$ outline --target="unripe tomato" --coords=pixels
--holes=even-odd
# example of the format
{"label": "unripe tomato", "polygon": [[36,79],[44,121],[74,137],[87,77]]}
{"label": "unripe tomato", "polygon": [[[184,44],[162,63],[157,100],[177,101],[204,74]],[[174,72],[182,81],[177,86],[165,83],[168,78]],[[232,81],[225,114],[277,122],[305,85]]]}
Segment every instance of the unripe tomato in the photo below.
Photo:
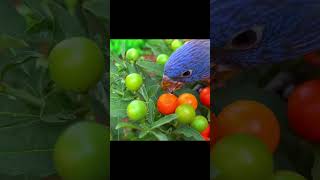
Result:
{"label": "unripe tomato", "polygon": [[209,86],[205,88],[200,91],[200,100],[203,105],[209,108],[210,108],[210,86]]}
{"label": "unripe tomato", "polygon": [[228,136],[218,141],[215,145],[211,155],[213,168],[216,172],[215,180],[268,180],[272,178],[273,172],[273,161],[272,154],[268,150],[266,145],[260,140],[253,136],[242,134],[238,134],[234,135]]}
{"label": "unripe tomato", "polygon": [[178,122],[184,124],[188,124],[192,123],[192,122],[194,119],[196,115],[194,108],[191,105],[187,104],[183,104],[181,105],[180,105],[176,108],[175,113],[176,113]]}
{"label": "unripe tomato", "polygon": [[312,80],[306,82],[294,89],[294,90],[291,94],[288,99],[288,115],[289,123],[290,127],[294,130],[294,132],[301,136],[305,139],[314,142],[320,142],[320,84],[320,80]]}
{"label": "unripe tomato", "polygon": [[127,114],[130,120],[136,121],[139,120],[143,119],[146,116],[147,112],[147,108],[146,103],[140,100],[133,100],[132,103],[131,101],[127,107]]}
{"label": "unripe tomato", "polygon": [[198,117],[197,115],[193,121],[192,120],[191,127],[193,128],[199,132],[205,131],[204,130],[208,127],[209,127],[208,121],[207,120],[204,116],[198,115]]}
{"label": "unripe tomato", "polygon": [[218,133],[218,140],[230,135],[238,133],[245,133],[250,135],[254,135],[262,140],[268,147],[271,152],[275,151],[279,143],[280,137],[280,129],[279,124],[275,115],[269,108],[262,104],[255,101],[244,100],[240,100],[234,102],[223,109],[218,116],[216,124]]}
{"label": "unripe tomato", "polygon": [[179,105],[184,104],[189,104],[195,109],[197,109],[198,104],[197,99],[195,96],[189,93],[185,93],[181,94],[178,98]]}
{"label": "unripe tomato", "polygon": [[165,93],[160,96],[157,101],[157,105],[158,111],[162,114],[166,115],[174,113],[178,105],[178,98],[174,95],[170,93]]}
{"label": "unripe tomato", "polygon": [[173,42],[171,44],[172,51],[173,49],[174,51],[181,47],[183,44],[180,40],[177,39],[173,40]]}
{"label": "unripe tomato", "polygon": [[156,63],[161,65],[165,65],[166,61],[167,62],[169,58],[169,56],[165,54],[161,54],[157,56]]}
{"label": "unripe tomato", "polygon": [[129,90],[134,91],[138,90],[141,86],[143,82],[143,79],[141,75],[136,73],[132,73],[130,74],[125,78],[125,82],[126,86]]}
{"label": "unripe tomato", "polygon": [[134,61],[138,60],[138,59],[140,55],[137,49],[133,48],[129,49],[126,53],[126,58],[130,61]]}
{"label": "unripe tomato", "polygon": [[282,171],[277,171],[274,176],[272,180],[307,180],[306,178],[299,174],[295,172],[284,170],[280,170]]}
{"label": "unripe tomato", "polygon": [[63,132],[58,139],[54,147],[53,158],[55,166],[60,176],[65,180],[86,180],[90,179],[101,180],[109,179],[110,175],[110,165],[109,167],[110,160],[109,133],[109,129],[99,124],[92,122],[87,121],[83,121],[72,125]]}
{"label": "unripe tomato", "polygon": [[50,75],[53,81],[60,87],[64,89],[83,92],[87,90],[98,82],[102,75],[104,70],[104,63],[105,61],[102,53],[98,46],[92,40],[80,37],[77,37],[64,40],[55,46],[50,53],[49,58],[49,69]]}

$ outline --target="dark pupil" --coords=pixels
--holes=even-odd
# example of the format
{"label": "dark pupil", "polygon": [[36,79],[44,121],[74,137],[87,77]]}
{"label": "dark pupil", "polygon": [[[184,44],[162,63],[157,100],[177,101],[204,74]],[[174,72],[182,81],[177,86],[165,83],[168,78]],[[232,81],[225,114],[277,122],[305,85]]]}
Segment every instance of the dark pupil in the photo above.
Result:
{"label": "dark pupil", "polygon": [[189,76],[190,75],[190,71],[187,71],[182,74],[184,76]]}
{"label": "dark pupil", "polygon": [[247,30],[247,31],[241,33],[235,37],[232,41],[232,45],[236,47],[246,47],[250,46],[256,42],[257,40],[257,35],[255,31],[251,30]]}

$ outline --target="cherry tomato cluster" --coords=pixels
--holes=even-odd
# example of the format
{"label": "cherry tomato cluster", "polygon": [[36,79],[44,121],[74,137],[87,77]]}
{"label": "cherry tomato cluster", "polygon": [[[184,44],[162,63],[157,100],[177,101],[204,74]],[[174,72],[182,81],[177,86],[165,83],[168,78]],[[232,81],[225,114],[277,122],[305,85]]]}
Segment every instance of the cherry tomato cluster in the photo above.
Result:
{"label": "cherry tomato cluster", "polygon": [[[178,96],[178,97],[173,94],[169,93],[165,93],[158,97],[157,104],[157,108],[160,113],[164,115],[167,115],[175,113],[177,116],[177,121],[182,124],[189,124],[193,128],[199,132],[206,141],[210,140],[210,127],[207,118],[201,115],[196,115],[196,110],[198,106],[198,100],[193,94],[189,93],[184,93]],[[209,108],[210,106],[210,87],[205,87],[207,88],[202,89],[200,93],[200,100],[203,105]]]}
{"label": "cherry tomato cluster", "polygon": [[[277,149],[280,142],[280,126],[277,117],[269,107],[259,102],[251,100],[238,100],[224,107],[217,117],[212,115],[213,126],[212,161],[215,171],[219,172],[214,175],[214,178],[221,180],[247,179],[247,180],[262,179],[266,177],[277,180],[286,179],[298,179],[305,180],[306,178],[295,172],[281,170],[274,172],[273,161],[273,154]],[[308,141],[315,143],[320,143],[320,112],[320,80],[310,80],[296,87],[290,95],[288,99],[288,118],[291,129],[298,135]]]}

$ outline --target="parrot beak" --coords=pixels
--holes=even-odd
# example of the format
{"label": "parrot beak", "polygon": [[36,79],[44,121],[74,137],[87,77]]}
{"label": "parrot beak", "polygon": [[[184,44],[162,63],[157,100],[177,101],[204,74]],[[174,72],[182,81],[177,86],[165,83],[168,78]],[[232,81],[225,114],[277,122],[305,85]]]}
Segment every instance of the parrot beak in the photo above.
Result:
{"label": "parrot beak", "polygon": [[176,90],[180,89],[184,84],[184,83],[176,81],[174,81],[167,76],[165,75],[164,74],[161,84],[162,89],[171,93]]}

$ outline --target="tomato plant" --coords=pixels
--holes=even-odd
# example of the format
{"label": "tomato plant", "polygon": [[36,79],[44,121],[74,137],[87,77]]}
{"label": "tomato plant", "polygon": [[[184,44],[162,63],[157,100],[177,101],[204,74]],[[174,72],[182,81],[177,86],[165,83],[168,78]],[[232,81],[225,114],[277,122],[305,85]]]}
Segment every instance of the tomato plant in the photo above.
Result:
{"label": "tomato plant", "polygon": [[135,100],[131,102],[130,102],[127,108],[127,112],[129,119],[134,121],[139,120],[140,120],[146,116],[147,112],[147,107],[145,103],[146,102],[144,102],[140,100]]}
{"label": "tomato plant", "polygon": [[67,0],[58,1],[54,0],[42,1],[7,1],[0,1],[0,25],[1,29],[0,46],[0,98],[1,130],[0,134],[1,152],[10,152],[2,155],[0,165],[0,179],[12,180],[17,179],[30,179],[37,180],[60,176],[66,179],[107,179],[109,175],[108,166],[109,125],[107,111],[109,106],[107,94],[108,88],[106,61],[107,43],[109,24],[107,13],[99,13],[108,11],[106,1],[77,1]]}
{"label": "tomato plant", "polygon": [[139,54],[138,50],[134,49],[136,48],[133,48],[129,49],[126,53],[126,58],[131,61],[135,61],[139,58]]}
{"label": "tomato plant", "polygon": [[159,112],[166,115],[171,114],[175,112],[176,108],[178,105],[178,98],[174,95],[169,93],[165,93],[160,96],[157,101],[157,107]]}
{"label": "tomato plant", "polygon": [[143,83],[143,81],[142,76],[136,73],[132,73],[130,74],[125,78],[125,82],[126,86],[129,90],[135,91],[139,89]]}
{"label": "tomato plant", "polygon": [[165,65],[165,64],[168,60],[169,59],[168,55],[164,54],[160,54],[159,56],[158,54],[156,61],[158,64]]}
{"label": "tomato plant", "polygon": [[109,162],[109,156],[110,150],[108,144],[105,142],[109,140],[109,130],[105,127],[96,123],[90,122],[80,122],[71,126],[61,134],[56,143],[54,149],[54,162],[58,172],[64,179],[69,180],[84,180],[91,179],[102,180],[107,179],[110,175]]}
{"label": "tomato plant", "polygon": [[200,91],[200,100],[203,105],[209,108],[210,108],[210,87],[207,87],[203,89]]}
{"label": "tomato plant", "polygon": [[[191,122],[198,116],[204,116],[208,125],[210,110],[198,102],[199,97],[198,86],[206,86],[201,82],[187,83],[179,89],[173,92],[167,92],[162,89],[161,84],[164,73],[165,63],[174,51],[171,46],[173,41],[158,39],[143,39],[145,40],[134,39],[126,40],[112,39],[110,42],[111,47],[110,58],[110,118],[111,134],[112,140],[127,140],[131,141],[143,140],[141,141],[156,140],[162,141],[171,140],[181,141],[188,140],[195,140],[202,141],[206,140],[201,136],[200,131],[207,125],[201,120],[195,122],[192,128]],[[139,58],[133,63],[129,62],[127,57],[128,47],[133,48],[139,51]],[[126,107],[131,107],[131,102],[136,100],[143,101],[144,105],[137,109],[131,108],[132,112],[126,111]],[[134,73],[140,75],[142,80],[129,84],[126,77]],[[130,46],[128,42],[140,42],[144,42],[142,45]],[[185,40],[180,39],[174,42],[183,45]]]}
{"label": "tomato plant", "polygon": [[226,136],[231,135],[237,133],[247,133],[259,137],[268,146],[270,151],[273,152],[275,151],[279,143],[280,139],[280,129],[278,121],[274,114],[269,108],[262,104],[255,101],[242,100],[238,100],[225,107],[218,115],[216,124],[218,133],[218,140]]}
{"label": "tomato plant", "polygon": [[193,95],[189,93],[183,93],[185,94],[181,94],[178,98],[178,101],[179,105],[183,104],[187,104],[191,105],[194,109],[197,109],[198,105],[198,103],[197,98]]}
{"label": "tomato plant", "polygon": [[[104,67],[104,59],[101,51],[97,45],[93,41],[86,38],[70,38],[62,41],[55,46],[50,53],[49,58],[49,69],[51,77],[56,84],[62,88],[67,90],[82,91],[86,91],[97,83],[101,77]],[[66,77],[65,72],[69,73]]]}
{"label": "tomato plant", "polygon": [[295,172],[283,170],[280,170],[276,172],[272,180],[306,180],[306,178],[299,174]]}
{"label": "tomato plant", "polygon": [[265,179],[269,179],[272,177],[273,167],[273,163],[272,154],[268,150],[266,145],[261,141],[255,137],[248,135],[238,134],[229,136],[219,141],[214,145],[212,153],[212,159],[213,167],[217,173],[213,175],[214,179],[225,180],[234,180],[243,179],[250,180]]}
{"label": "tomato plant", "polygon": [[[207,128],[209,127],[209,125],[207,119],[203,116],[199,115],[195,117],[191,124],[191,128],[192,127],[201,133],[202,132]],[[207,138],[208,136],[210,134],[207,134]]]}
{"label": "tomato plant", "polygon": [[176,40],[173,40],[171,44],[171,48],[175,51],[176,50],[184,44],[179,40],[175,39]]}
{"label": "tomato plant", "polygon": [[288,116],[290,125],[293,130],[299,135],[303,137],[308,140],[315,142],[320,142],[320,134],[319,130],[320,126],[320,96],[319,91],[320,93],[320,80],[312,80],[306,82],[295,88],[291,94],[288,100]]}

